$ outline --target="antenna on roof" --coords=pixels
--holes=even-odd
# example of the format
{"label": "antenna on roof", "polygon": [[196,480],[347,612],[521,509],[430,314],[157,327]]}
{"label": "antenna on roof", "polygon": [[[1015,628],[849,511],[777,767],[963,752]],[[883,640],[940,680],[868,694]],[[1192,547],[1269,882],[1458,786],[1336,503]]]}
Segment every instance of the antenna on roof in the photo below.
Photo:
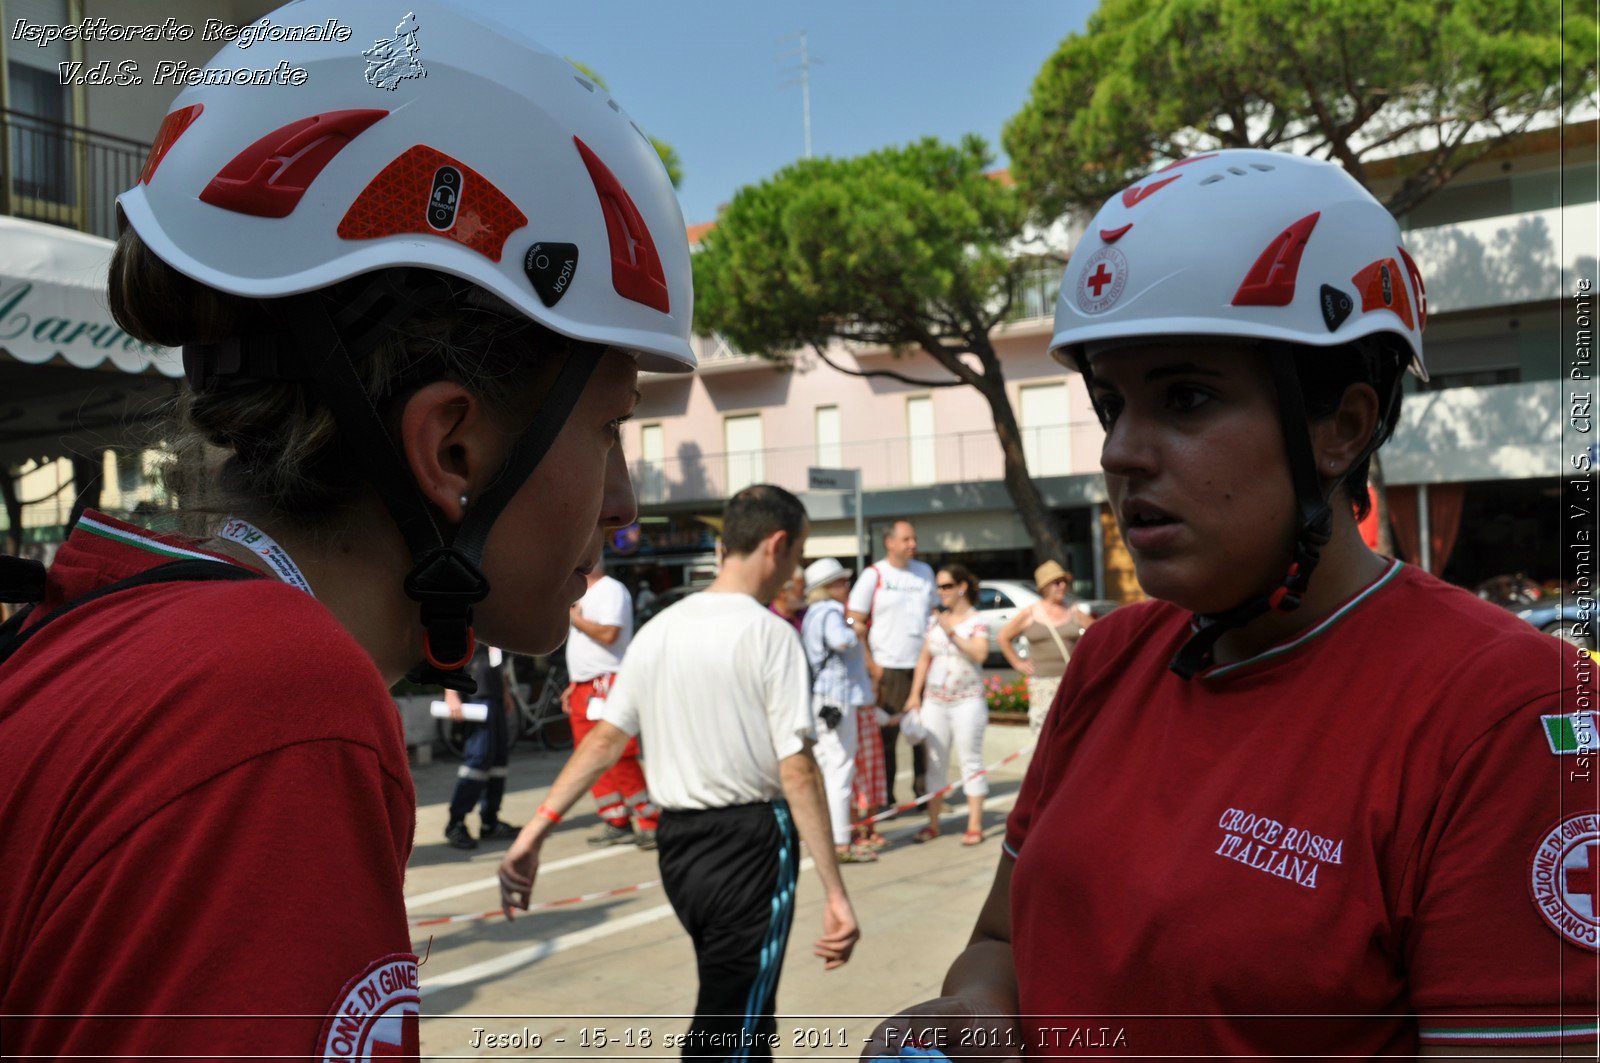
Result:
{"label": "antenna on roof", "polygon": [[802,30],[779,39],[779,43],[798,39],[798,49],[781,53],[780,58],[798,55],[799,76],[782,83],[786,86],[800,84],[802,92],[804,143],[804,158],[812,158],[811,114],[809,78],[811,66],[823,61],[810,57],[808,51],[808,36],[806,31]]}

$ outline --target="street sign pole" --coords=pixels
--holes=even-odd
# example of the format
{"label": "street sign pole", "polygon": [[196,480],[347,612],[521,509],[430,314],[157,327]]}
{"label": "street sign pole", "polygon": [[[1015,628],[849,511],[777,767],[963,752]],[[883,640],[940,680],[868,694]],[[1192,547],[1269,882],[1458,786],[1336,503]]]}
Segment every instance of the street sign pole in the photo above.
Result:
{"label": "street sign pole", "polygon": [[868,551],[864,531],[864,513],[860,470],[811,467],[808,471],[808,490],[853,491],[856,541],[857,574],[864,570]]}

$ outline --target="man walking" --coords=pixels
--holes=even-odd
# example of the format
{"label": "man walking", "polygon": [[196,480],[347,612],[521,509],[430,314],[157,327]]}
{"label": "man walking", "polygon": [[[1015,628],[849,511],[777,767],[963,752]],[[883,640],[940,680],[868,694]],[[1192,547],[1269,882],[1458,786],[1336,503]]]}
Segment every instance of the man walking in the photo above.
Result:
{"label": "man walking", "polygon": [[[876,704],[897,720],[882,727],[884,780],[890,805],[897,803],[894,792],[897,763],[898,718],[910,693],[915,668],[923,646],[929,616],[939,603],[934,572],[926,563],[916,560],[917,541],[914,527],[909,520],[896,520],[884,534],[885,558],[866,568],[856,581],[848,600],[849,618],[868,629],[867,666],[876,688]],[[912,745],[913,795],[919,798],[925,793],[925,757],[922,745]]]}
{"label": "man walking", "polygon": [[[581,742],[597,722],[633,635],[634,623],[631,597],[623,583],[605,574],[603,558],[586,575],[588,590],[571,608],[571,627],[565,655],[571,683],[566,692],[566,708],[572,723],[575,742]],[[587,838],[589,844],[599,846],[633,843],[646,850],[655,848],[658,811],[651,802],[639,757],[638,740],[630,740],[615,765],[599,777],[592,790],[602,824],[598,832]],[[635,824],[630,828],[630,812]]]}
{"label": "man walking", "polygon": [[814,735],[807,664],[799,638],[763,605],[794,574],[808,530],[804,509],[792,493],[764,484],[746,488],[727,503],[723,524],[724,563],[711,587],[665,611],[643,629],[626,657],[598,723],[579,746],[500,865],[501,903],[509,908],[527,908],[544,837],[589,784],[617,760],[634,734],[644,739],[649,787],[663,807],[658,837],[662,886],[695,946],[699,979],[695,1015],[683,1053],[686,1058],[769,1058],[777,986],[794,907],[801,838],[805,841],[825,891],[823,933],[813,950],[830,970],[847,963],[860,932],[836,862],[818,768],[810,750]]}

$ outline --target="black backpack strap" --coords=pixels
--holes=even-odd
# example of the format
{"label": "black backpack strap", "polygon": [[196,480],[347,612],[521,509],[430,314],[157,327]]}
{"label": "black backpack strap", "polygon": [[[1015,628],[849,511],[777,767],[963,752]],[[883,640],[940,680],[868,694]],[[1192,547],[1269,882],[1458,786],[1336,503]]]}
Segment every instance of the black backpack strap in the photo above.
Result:
{"label": "black backpack strap", "polygon": [[236,581],[265,578],[264,574],[256,570],[221,561],[181,560],[157,566],[120,581],[104,586],[63,604],[26,630],[22,630],[35,605],[28,605],[0,627],[0,666],[4,665],[25,643],[46,626],[71,611],[96,600],[127,589],[168,582],[193,582]]}

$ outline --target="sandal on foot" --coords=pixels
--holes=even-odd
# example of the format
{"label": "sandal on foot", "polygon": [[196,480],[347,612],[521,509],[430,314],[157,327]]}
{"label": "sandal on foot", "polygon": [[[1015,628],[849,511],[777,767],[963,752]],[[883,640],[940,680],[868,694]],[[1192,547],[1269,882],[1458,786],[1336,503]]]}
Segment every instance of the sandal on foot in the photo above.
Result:
{"label": "sandal on foot", "polygon": [[974,846],[982,843],[985,839],[984,834],[980,831],[973,831],[969,830],[964,833],[962,841],[962,846]]}
{"label": "sandal on foot", "polygon": [[876,852],[853,845],[843,849],[835,849],[836,861],[840,864],[868,863],[877,862],[878,858]]}
{"label": "sandal on foot", "polygon": [[913,834],[912,841],[916,843],[924,843],[936,839],[939,835],[939,829],[933,826],[925,826]]}
{"label": "sandal on foot", "polygon": [[875,852],[884,849],[888,844],[888,839],[883,835],[875,833],[858,839],[857,844]]}

